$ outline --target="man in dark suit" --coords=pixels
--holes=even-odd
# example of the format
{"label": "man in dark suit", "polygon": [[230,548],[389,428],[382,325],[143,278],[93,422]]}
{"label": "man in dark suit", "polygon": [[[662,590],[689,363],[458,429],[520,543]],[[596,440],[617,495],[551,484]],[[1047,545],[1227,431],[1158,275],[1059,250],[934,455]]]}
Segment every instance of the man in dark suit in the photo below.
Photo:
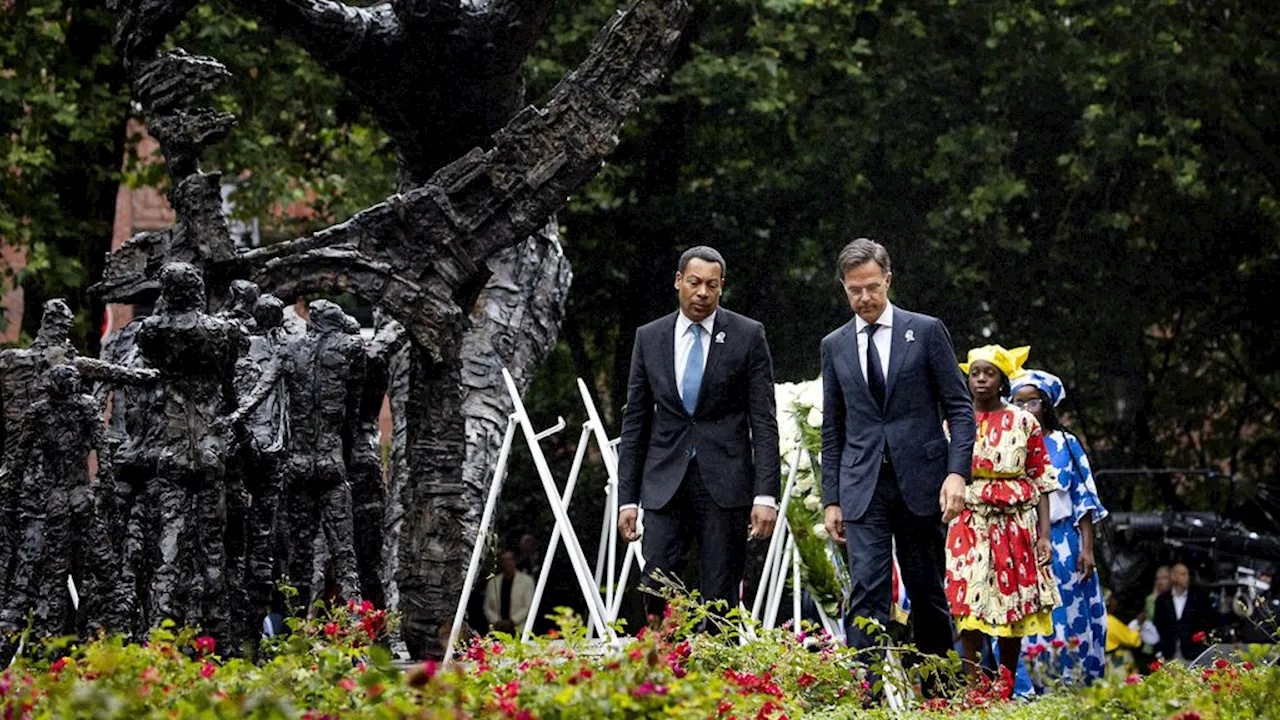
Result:
{"label": "man in dark suit", "polygon": [[1192,587],[1188,567],[1179,562],[1170,568],[1170,589],[1156,598],[1153,622],[1160,636],[1157,649],[1161,657],[1167,661],[1178,659],[1188,661],[1196,659],[1206,648],[1204,634],[1210,630],[1212,614],[1208,595],[1198,588]]}
{"label": "man in dark suit", "polygon": [[[701,245],[683,253],[674,279],[681,309],[636,330],[619,450],[619,531],[626,541],[637,539],[637,504],[645,509],[642,552],[647,564],[643,582],[653,588],[657,571],[679,578],[693,538],[698,538],[701,593],[705,601],[727,600],[729,610],[738,606],[750,522],[751,537],[768,537],[775,522],[780,465],[771,358],[762,324],[718,306],[725,279],[725,261],[718,251]],[[645,607],[651,613],[657,610],[656,600],[645,597]]]}
{"label": "man in dark suit", "polygon": [[[910,601],[915,644],[922,652],[944,656],[952,647],[953,636],[948,604],[944,592],[946,526],[963,508],[965,486],[970,473],[975,432],[972,399],[957,364],[950,336],[941,320],[894,307],[886,297],[892,278],[889,255],[879,243],[858,238],[838,254],[839,277],[856,317],[823,339],[821,346],[823,387],[822,470],[826,528],[835,540],[847,543],[852,586],[846,624],[849,645],[866,648],[874,639],[852,621],[858,617],[872,618],[887,627],[891,603],[891,564],[895,541],[901,575]],[[946,418],[951,436],[949,442],[940,418]]]}

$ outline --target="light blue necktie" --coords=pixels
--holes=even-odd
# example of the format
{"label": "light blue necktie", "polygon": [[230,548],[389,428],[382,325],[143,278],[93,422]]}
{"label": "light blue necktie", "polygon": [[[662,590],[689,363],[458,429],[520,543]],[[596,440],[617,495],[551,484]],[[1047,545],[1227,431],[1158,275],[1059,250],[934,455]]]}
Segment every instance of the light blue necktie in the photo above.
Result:
{"label": "light blue necktie", "polygon": [[688,330],[694,335],[693,345],[688,356],[683,376],[683,404],[688,414],[693,415],[697,402],[703,375],[703,363],[704,353],[700,339],[702,328],[699,324],[692,324]]}

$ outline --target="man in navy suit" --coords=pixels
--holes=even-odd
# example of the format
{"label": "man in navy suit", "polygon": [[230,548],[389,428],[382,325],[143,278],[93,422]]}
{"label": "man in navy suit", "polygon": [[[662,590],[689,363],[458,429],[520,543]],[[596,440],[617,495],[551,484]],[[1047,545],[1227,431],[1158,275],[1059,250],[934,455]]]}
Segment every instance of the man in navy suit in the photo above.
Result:
{"label": "man in navy suit", "polygon": [[[952,627],[944,589],[946,524],[962,511],[975,434],[972,400],[957,363],[950,335],[941,320],[894,307],[886,298],[892,279],[889,255],[881,244],[864,238],[849,243],[838,255],[839,277],[856,317],[823,339],[821,346],[823,389],[822,468],[826,528],[835,540],[847,543],[852,587],[846,622],[849,645],[864,648],[873,644],[873,638],[851,621],[857,617],[873,618],[887,627],[891,602],[891,565],[895,539],[901,576],[911,602],[911,616],[916,646],[924,653],[944,656],[952,647]],[[943,429],[942,418],[948,422],[950,440]]]}
{"label": "man in navy suit", "polygon": [[[642,552],[647,564],[643,583],[654,588],[654,572],[680,577],[693,539],[698,538],[701,593],[706,601],[725,600],[730,610],[738,606],[748,535],[766,538],[776,522],[780,464],[771,357],[762,324],[718,306],[725,279],[725,261],[718,251],[701,245],[684,252],[674,279],[681,309],[636,330],[619,450],[619,531],[628,542],[637,539],[637,504],[646,510]],[[656,601],[645,597],[646,609],[657,611]]]}

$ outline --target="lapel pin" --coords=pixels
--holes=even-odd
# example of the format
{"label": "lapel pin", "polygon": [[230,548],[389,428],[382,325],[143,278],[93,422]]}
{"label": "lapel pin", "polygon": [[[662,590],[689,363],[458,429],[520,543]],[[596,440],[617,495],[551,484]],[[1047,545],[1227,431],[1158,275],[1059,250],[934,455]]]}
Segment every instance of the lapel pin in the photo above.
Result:
{"label": "lapel pin", "polygon": [[905,342],[910,343],[915,341],[915,335],[913,330],[908,329],[905,334]]}
{"label": "lapel pin", "polygon": [[717,333],[715,337],[715,343],[719,344],[723,344],[725,340],[725,334],[722,330],[721,332]]}

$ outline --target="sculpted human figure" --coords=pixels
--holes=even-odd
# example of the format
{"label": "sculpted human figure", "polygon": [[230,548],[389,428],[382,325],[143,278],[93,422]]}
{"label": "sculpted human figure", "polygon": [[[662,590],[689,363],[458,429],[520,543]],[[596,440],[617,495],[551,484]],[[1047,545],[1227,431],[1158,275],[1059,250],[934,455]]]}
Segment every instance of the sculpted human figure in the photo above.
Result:
{"label": "sculpted human figure", "polygon": [[284,324],[284,302],[268,293],[257,299],[253,308],[254,332],[236,365],[235,384],[240,397],[249,397],[267,372],[272,372],[275,379],[265,386],[262,399],[251,412],[241,418],[239,432],[241,442],[238,455],[241,460],[246,488],[252,498],[245,529],[245,578],[252,608],[261,607],[269,601],[276,573],[276,529],[289,427],[287,391],[279,369],[292,338]]}
{"label": "sculpted human figure", "polygon": [[206,314],[204,282],[198,270],[187,263],[168,263],[160,272],[161,310],[143,321],[136,339],[145,359],[161,373],[156,484],[159,515],[159,562],[150,586],[152,624],[168,617],[180,623],[198,624],[216,638],[226,641],[228,613],[225,572],[225,461],[229,446],[217,418],[223,410],[236,407],[233,374],[243,335],[239,323]]}
{"label": "sculpted human figure", "polygon": [[361,340],[350,333],[346,314],[333,302],[317,300],[310,303],[306,334],[290,343],[280,362],[271,365],[264,373],[252,395],[231,418],[237,422],[260,406],[270,389],[282,376],[288,400],[289,440],[283,470],[283,503],[277,519],[285,524],[287,534],[286,565],[290,579],[308,604],[316,599],[319,590],[312,587],[317,531],[322,532],[340,600],[360,597],[360,585],[354,548],[352,498],[345,460],[352,442],[352,409],[359,401],[364,375],[365,354]]}
{"label": "sculpted human figure", "polygon": [[382,530],[387,494],[386,474],[383,467],[379,427],[379,420],[390,382],[389,367],[392,356],[405,344],[407,337],[402,326],[375,308],[374,317],[376,332],[365,344],[365,376],[359,403],[348,465],[353,499],[354,524],[361,529],[357,535],[355,544],[362,596],[381,608],[386,605],[382,551],[384,536]]}
{"label": "sculpted human figure", "polygon": [[154,371],[132,369],[99,360],[79,356],[68,336],[75,316],[63,299],[52,299],[45,303],[40,327],[31,347],[0,351],[0,436],[5,454],[0,459],[0,591],[5,587],[16,550],[18,521],[18,487],[21,482],[21,469],[12,460],[17,438],[35,404],[46,396],[45,372],[52,367],[72,363],[85,381],[97,381],[109,385],[133,385],[147,383],[155,378]]}
{"label": "sculpted human figure", "polygon": [[[81,393],[80,374],[72,364],[59,364],[45,372],[46,393],[32,405],[14,436],[12,459],[20,472],[18,530],[20,545],[0,614],[0,636],[23,628],[31,612],[35,638],[77,633],[77,622],[68,623],[70,598],[67,577],[73,575],[91,627],[116,627],[121,620],[111,594],[115,565],[95,501],[89,470],[89,452],[96,452],[99,477],[110,477],[111,459],[104,427],[92,396]],[[0,649],[0,659],[7,659],[8,653]]]}

